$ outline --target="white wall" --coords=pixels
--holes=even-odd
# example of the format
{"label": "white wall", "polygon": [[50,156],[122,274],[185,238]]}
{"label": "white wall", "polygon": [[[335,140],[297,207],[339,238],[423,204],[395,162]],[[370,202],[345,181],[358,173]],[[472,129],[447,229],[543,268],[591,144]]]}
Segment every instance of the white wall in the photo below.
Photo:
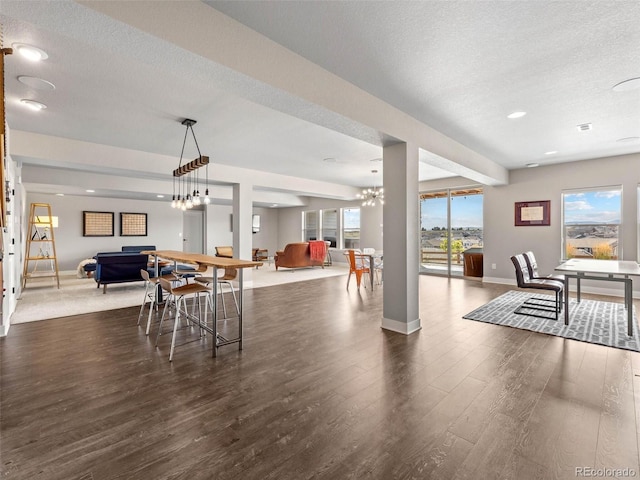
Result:
{"label": "white wall", "polygon": [[[638,261],[638,186],[640,182],[640,154],[634,154],[510,171],[510,180],[508,186],[484,186],[484,281],[504,283],[515,283],[514,269],[509,256],[529,250],[535,252],[541,273],[552,273],[562,257],[561,246],[562,225],[561,221],[561,194],[565,190],[623,185],[622,226],[621,232],[623,259]],[[551,200],[550,226],[514,226],[514,205],[518,201]],[[619,291],[615,283],[587,282],[585,291],[599,293],[614,293]],[[461,186],[460,178],[435,182],[422,182],[421,191],[449,186]],[[635,278],[634,291],[640,291],[640,279]],[[492,269],[492,263],[497,267]]]}
{"label": "white wall", "polygon": [[253,208],[253,214],[260,215],[260,231],[252,235],[252,242],[253,248],[268,249],[269,255],[273,256],[278,248],[279,222],[279,217],[278,210],[273,208]]}
{"label": "white wall", "polygon": [[[299,242],[302,241],[302,211],[317,210],[336,208],[352,208],[357,207],[361,208],[361,247],[370,247],[382,250],[382,216],[383,206],[379,205],[372,207],[362,207],[360,201],[343,201],[327,199],[313,198],[309,197],[307,206],[286,208],[279,210],[279,223],[278,250],[282,250],[287,243]],[[345,260],[339,255],[333,255],[333,261],[343,262]]]}
{"label": "white wall", "polygon": [[[621,239],[623,260],[638,260],[638,204],[637,191],[640,180],[640,154],[635,154],[554,165],[529,169],[514,170],[510,172],[510,183],[506,186],[485,188],[484,209],[484,223],[485,237],[484,262],[485,276],[510,279],[515,275],[509,256],[528,250],[534,251],[541,271],[550,273],[562,257],[561,246],[562,225],[561,221],[561,195],[563,190],[623,185],[623,195]],[[514,226],[514,205],[516,201],[551,200],[551,226]],[[496,270],[490,269],[495,262]]]}
{"label": "white wall", "polygon": [[[75,270],[81,260],[93,257],[96,253],[106,251],[119,251],[123,245],[155,245],[158,249],[175,250],[182,250],[182,211],[170,208],[169,202],[119,199],[68,195],[61,197],[55,195],[27,193],[27,217],[29,204],[36,202],[51,204],[53,215],[58,217],[59,227],[54,231],[58,261],[60,271],[68,271]],[[231,206],[219,205],[208,205],[206,214],[207,222],[207,254],[215,255],[215,246],[232,245],[232,236],[230,220]],[[86,211],[114,211],[115,227],[115,235],[111,237],[82,237],[82,212]],[[257,248],[267,248],[272,255],[278,246],[278,215],[275,209],[255,208],[253,213],[261,215],[261,231],[253,236],[253,245]],[[119,229],[119,212],[147,213],[148,229],[148,236],[130,237],[121,237]]]}
{"label": "white wall", "polygon": [[[52,208],[52,215],[58,217],[59,227],[54,230],[59,271],[75,270],[81,260],[93,257],[97,252],[119,251],[123,245],[154,245],[159,249],[182,250],[182,212],[171,208],[168,202],[105,198],[67,195],[62,197],[46,194],[27,193],[26,205],[36,202],[49,203]],[[83,237],[82,233],[83,211],[103,211],[114,212],[114,237]],[[148,236],[120,236],[119,219],[119,212],[147,213]]]}
{"label": "white wall", "polygon": [[[222,205],[209,205],[207,208],[207,254],[215,255],[215,246],[233,246],[233,238],[231,220],[232,206]],[[254,207],[253,214],[260,215],[261,223],[260,231],[252,235],[252,244],[253,248],[257,248],[268,249],[270,255],[274,254],[278,245],[278,210],[274,209]]]}

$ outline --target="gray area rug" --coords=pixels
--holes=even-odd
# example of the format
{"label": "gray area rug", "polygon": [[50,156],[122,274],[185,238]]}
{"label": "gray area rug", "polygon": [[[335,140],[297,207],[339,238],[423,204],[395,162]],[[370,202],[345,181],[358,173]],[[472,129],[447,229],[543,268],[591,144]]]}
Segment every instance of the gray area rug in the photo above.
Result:
{"label": "gray area rug", "polygon": [[627,332],[627,314],[623,303],[614,303],[582,299],[579,303],[572,298],[569,303],[570,320],[568,326],[564,326],[564,312],[557,321],[512,313],[525,301],[530,298],[553,299],[553,296],[516,291],[510,291],[462,317],[466,319],[507,326],[548,334],[581,341],[635,351],[640,351],[640,344],[635,307],[633,314],[633,337],[628,337]]}

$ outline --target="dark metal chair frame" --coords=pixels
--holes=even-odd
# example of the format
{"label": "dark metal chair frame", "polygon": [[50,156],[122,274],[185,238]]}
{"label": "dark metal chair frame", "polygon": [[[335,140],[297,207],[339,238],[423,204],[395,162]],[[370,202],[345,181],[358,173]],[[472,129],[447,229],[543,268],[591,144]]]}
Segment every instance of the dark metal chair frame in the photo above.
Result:
{"label": "dark metal chair frame", "polygon": [[[528,299],[513,312],[516,314],[530,316],[551,320],[558,320],[561,311],[563,307],[563,298],[564,282],[551,278],[532,278],[528,266],[525,254],[519,254],[511,257],[511,260],[515,268],[517,284],[519,288],[528,289],[537,289],[541,290],[554,291],[555,295],[555,300],[550,300],[533,297]],[[525,310],[553,313],[553,318],[546,315],[526,312]]]}

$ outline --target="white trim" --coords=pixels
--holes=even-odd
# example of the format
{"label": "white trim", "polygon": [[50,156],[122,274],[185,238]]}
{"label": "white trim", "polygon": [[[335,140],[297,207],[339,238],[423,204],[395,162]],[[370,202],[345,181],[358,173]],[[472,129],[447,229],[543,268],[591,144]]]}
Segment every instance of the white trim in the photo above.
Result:
{"label": "white trim", "polygon": [[0,337],[4,337],[8,335],[9,327],[10,329],[10,324],[5,324],[7,325],[0,325]]}
{"label": "white trim", "polygon": [[395,320],[389,319],[383,317],[382,322],[381,328],[399,333],[407,335],[411,334],[421,329],[421,321],[419,318],[415,320],[408,322],[403,322]]}

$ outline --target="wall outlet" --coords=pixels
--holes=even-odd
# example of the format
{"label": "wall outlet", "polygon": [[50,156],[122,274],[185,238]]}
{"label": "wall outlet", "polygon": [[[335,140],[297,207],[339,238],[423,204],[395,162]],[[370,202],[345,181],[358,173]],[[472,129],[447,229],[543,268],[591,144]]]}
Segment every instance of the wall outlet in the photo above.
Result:
{"label": "wall outlet", "polygon": [[495,270],[497,268],[495,263],[492,263],[491,266],[492,269]]}

